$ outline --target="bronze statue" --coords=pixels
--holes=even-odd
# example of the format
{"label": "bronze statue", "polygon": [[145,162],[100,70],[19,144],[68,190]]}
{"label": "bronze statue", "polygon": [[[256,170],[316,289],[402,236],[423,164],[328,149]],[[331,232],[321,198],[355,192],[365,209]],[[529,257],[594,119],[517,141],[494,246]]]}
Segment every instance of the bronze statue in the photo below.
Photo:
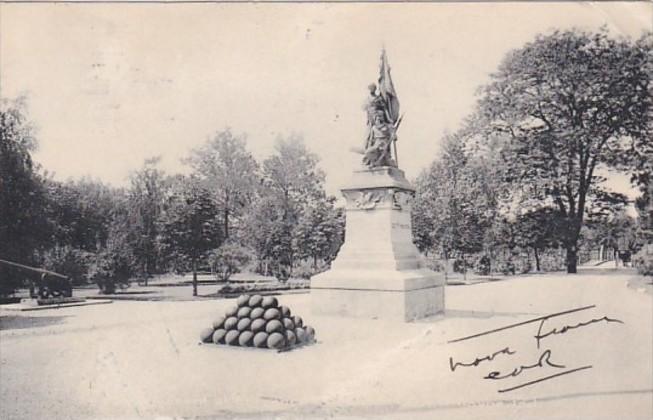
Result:
{"label": "bronze statue", "polygon": [[[367,134],[364,149],[357,151],[363,154],[363,164],[369,168],[388,166],[397,167],[396,144],[397,137],[396,132],[402,119],[399,115],[399,104],[390,75],[390,68],[387,62],[386,51],[382,50],[380,72],[377,94],[377,87],[374,83],[368,86],[370,94],[365,104],[365,109],[367,117]],[[394,145],[394,159],[392,151]]]}

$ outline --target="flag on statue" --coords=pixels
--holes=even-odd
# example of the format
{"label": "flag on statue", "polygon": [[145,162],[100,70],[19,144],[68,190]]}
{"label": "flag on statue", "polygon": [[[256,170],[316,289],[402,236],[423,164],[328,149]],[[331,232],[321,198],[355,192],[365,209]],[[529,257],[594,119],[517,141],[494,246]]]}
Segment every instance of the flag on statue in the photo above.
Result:
{"label": "flag on statue", "polygon": [[393,125],[396,125],[399,118],[399,103],[393,84],[391,76],[391,70],[389,66],[385,49],[383,49],[381,55],[380,74],[378,84],[380,93],[387,105],[387,115]]}

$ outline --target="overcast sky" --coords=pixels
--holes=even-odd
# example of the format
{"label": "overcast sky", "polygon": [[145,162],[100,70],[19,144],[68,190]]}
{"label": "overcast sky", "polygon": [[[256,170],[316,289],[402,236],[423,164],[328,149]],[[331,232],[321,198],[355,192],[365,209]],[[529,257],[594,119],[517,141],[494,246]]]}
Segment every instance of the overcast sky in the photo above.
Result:
{"label": "overcast sky", "polygon": [[302,133],[309,148],[320,156],[330,193],[335,193],[360,159],[347,149],[364,144],[365,118],[362,108],[368,84],[377,80],[380,48],[385,44],[404,118],[399,134],[399,164],[412,179],[435,158],[443,130],[454,131],[473,108],[475,88],[486,82],[506,52],[533,39],[536,34],[574,27],[593,30],[605,24],[615,34],[639,37],[653,22],[652,3],[621,3],[339,4],[98,4],[0,4],[0,95],[10,98],[27,94],[30,116],[38,127],[39,148],[34,158],[60,180],[88,175],[116,185],[126,185],[128,175],[148,157],[162,155],[162,168],[171,173],[185,171],[180,159],[212,133],[226,127],[248,134],[248,146],[258,160],[271,154],[275,137],[293,132]]}

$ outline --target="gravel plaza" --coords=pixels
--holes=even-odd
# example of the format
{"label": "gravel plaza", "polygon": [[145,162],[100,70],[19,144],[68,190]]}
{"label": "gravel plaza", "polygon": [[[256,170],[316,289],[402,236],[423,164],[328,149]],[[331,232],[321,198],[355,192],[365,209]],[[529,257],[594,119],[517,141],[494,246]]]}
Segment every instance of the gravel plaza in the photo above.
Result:
{"label": "gravel plaza", "polygon": [[[37,418],[156,418],[163,416],[191,418],[358,418],[367,417],[418,418],[527,418],[546,414],[547,418],[651,418],[653,405],[652,350],[653,313],[650,286],[628,287],[626,283],[639,278],[629,269],[584,269],[576,278],[561,274],[532,275],[468,286],[447,286],[447,314],[413,323],[401,323],[312,316],[307,293],[277,297],[315,327],[317,344],[282,353],[199,344],[198,334],[216,316],[234,304],[235,299],[186,301],[127,302],[19,313],[3,311],[0,338],[0,416],[4,419]],[[600,322],[541,339],[540,351],[536,346],[537,322],[458,342],[449,341],[563,311],[594,305],[590,309],[548,320],[541,332],[604,317],[624,322]],[[544,349],[551,350],[549,362],[565,366],[565,370],[545,365],[499,382],[482,379],[492,370],[510,372],[514,367],[533,364]],[[586,365],[593,367],[508,392],[497,390]],[[514,355],[500,354],[473,367],[457,366],[453,372],[449,361],[467,363],[509,346]]]}

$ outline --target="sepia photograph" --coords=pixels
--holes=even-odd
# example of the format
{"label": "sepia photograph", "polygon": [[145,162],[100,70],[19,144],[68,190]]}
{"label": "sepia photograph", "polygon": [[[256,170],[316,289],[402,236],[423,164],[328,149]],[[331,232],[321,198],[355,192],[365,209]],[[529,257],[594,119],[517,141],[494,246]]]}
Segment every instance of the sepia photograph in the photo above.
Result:
{"label": "sepia photograph", "polygon": [[647,1],[577,2],[165,1],[0,1],[0,419],[16,419],[653,419],[653,3]]}

